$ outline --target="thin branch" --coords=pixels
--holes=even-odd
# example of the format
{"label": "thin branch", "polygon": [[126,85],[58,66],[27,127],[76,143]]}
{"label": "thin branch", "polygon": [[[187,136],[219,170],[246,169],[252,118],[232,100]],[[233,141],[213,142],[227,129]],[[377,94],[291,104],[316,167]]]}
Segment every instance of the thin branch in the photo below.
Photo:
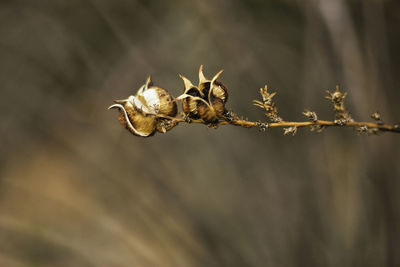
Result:
{"label": "thin branch", "polygon": [[189,120],[182,118],[174,117],[170,117],[165,115],[159,114],[158,117],[170,120],[176,123],[191,123],[206,124],[210,127],[215,128],[219,126],[228,125],[239,126],[247,128],[257,127],[260,128],[264,123],[267,128],[278,127],[297,127],[297,128],[314,126],[331,127],[366,127],[370,129],[378,129],[382,131],[394,132],[395,133],[400,133],[400,129],[399,125],[392,125],[379,123],[363,122],[348,122],[344,124],[338,124],[332,121],[320,120],[315,121],[295,122],[284,121],[273,123],[266,123],[243,120],[219,121],[213,124],[207,124],[202,119],[196,120]]}
{"label": "thin branch", "polygon": [[[319,120],[316,112],[306,109],[301,113],[309,120],[296,122],[284,120],[278,113],[278,108],[273,99],[278,93],[268,91],[268,87],[260,88],[261,100],[253,100],[253,105],[264,110],[267,121],[251,121],[241,118],[231,111],[227,110],[225,106],[228,96],[228,91],[225,85],[216,80],[222,70],[211,80],[205,78],[202,66],[199,68],[199,86],[195,86],[188,80],[182,76],[185,86],[184,94],[175,98],[169,95],[164,89],[157,87],[149,87],[149,78],[145,85],[146,90],[153,92],[158,98],[151,99],[158,102],[153,109],[158,110],[150,113],[143,111],[142,106],[149,106],[146,98],[142,96],[144,90],[140,89],[136,96],[131,96],[127,99],[114,101],[117,105],[113,104],[110,108],[116,107],[120,109],[119,119],[122,125],[127,129],[138,127],[141,131],[132,131],[138,136],[152,136],[156,131],[164,133],[181,123],[196,123],[203,124],[211,128],[217,128],[223,125],[231,125],[249,128],[255,127],[262,131],[274,127],[284,127],[284,135],[289,134],[295,135],[299,128],[309,127],[311,131],[321,132],[327,127],[353,127],[359,134],[376,135],[382,132],[400,133],[400,124],[393,125],[384,123],[379,113],[375,112],[370,115],[374,122],[355,121],[345,106],[346,92],[341,92],[338,85],[333,92],[327,90],[325,98],[329,100],[334,112],[334,120]],[[177,106],[176,102],[182,100],[182,112],[180,116],[176,116],[177,112]],[[145,101],[140,106],[135,102]],[[160,107],[164,107],[162,113]]]}
{"label": "thin branch", "polygon": [[284,134],[296,134],[298,128],[309,127],[313,130],[320,132],[327,127],[352,127],[356,129],[359,134],[377,134],[381,131],[400,133],[400,125],[396,125],[384,124],[381,120],[381,116],[377,111],[370,115],[377,122],[359,122],[354,120],[346,108],[344,103],[347,93],[342,93],[337,85],[334,92],[327,91],[327,95],[325,98],[331,101],[335,114],[335,120],[331,121],[323,120],[318,120],[317,114],[314,112],[306,109],[302,114],[306,116],[310,121],[293,122],[289,121],[284,121],[278,114],[278,110],[272,98],[276,95],[277,92],[269,93],[266,85],[265,87],[260,89],[260,93],[262,97],[262,101],[256,100],[252,101],[254,105],[265,110],[265,114],[270,122],[257,122],[240,119],[231,112],[227,112],[227,114],[224,118],[212,123],[208,123],[201,119],[195,120],[188,119],[184,116],[180,117],[171,117],[160,114],[156,115],[160,118],[168,119],[174,124],[178,124],[183,122],[204,124],[212,128],[216,128],[223,125],[231,125],[244,127],[248,128],[257,127],[264,132],[267,128],[278,127],[289,127],[284,129]]}

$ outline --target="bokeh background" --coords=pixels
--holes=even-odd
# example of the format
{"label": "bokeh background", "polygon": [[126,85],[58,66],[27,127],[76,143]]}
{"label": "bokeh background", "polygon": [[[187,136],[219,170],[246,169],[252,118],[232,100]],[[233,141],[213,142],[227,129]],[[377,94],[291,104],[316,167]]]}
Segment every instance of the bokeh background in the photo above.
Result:
{"label": "bokeh background", "polygon": [[203,63],[206,76],[211,77],[220,69],[226,70],[220,78],[230,90],[229,108],[253,120],[263,120],[263,112],[252,105],[252,99],[259,99],[258,90],[266,84],[279,94],[275,97],[282,118],[292,120],[303,120],[303,108],[312,108],[324,119],[334,118],[328,100],[323,98],[327,89],[333,90],[337,84],[349,93],[347,103],[352,115],[359,120],[370,120],[369,115],[378,109],[385,121],[394,123],[400,120],[399,98],[400,94],[400,2],[396,0],[319,0],[277,1],[245,0],[160,1],[130,0],[1,0],[0,8],[0,266],[312,266],[400,266],[400,137],[389,133],[376,137],[357,136],[353,129],[329,129],[319,135],[302,128],[296,136],[282,136],[282,129],[270,129],[266,132],[235,127],[222,127],[216,130],[200,125],[182,125],[165,134],[146,139],[133,136],[118,124],[116,111],[105,110],[113,101],[135,93],[151,73],[155,84],[168,89],[175,97],[183,91],[183,84],[177,73],[183,74],[197,83],[197,70]]}

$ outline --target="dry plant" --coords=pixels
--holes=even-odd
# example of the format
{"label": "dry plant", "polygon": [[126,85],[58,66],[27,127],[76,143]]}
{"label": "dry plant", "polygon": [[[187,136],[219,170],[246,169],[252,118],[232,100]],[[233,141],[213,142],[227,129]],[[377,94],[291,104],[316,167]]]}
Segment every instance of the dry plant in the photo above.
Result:
{"label": "dry plant", "polygon": [[[382,121],[381,116],[377,111],[370,115],[374,122],[362,122],[354,120],[345,106],[345,101],[347,94],[340,91],[339,86],[332,92],[328,90],[326,98],[331,102],[335,114],[333,120],[319,120],[316,112],[306,109],[301,113],[309,120],[300,122],[286,121],[279,116],[277,108],[273,99],[276,94],[268,92],[267,85],[260,89],[262,99],[253,101],[254,105],[264,110],[267,121],[250,121],[236,115],[233,111],[226,109],[225,105],[228,99],[228,88],[217,79],[223,71],[218,72],[212,79],[207,79],[203,73],[203,66],[199,68],[199,83],[197,87],[184,76],[180,75],[184,83],[184,92],[175,99],[165,90],[152,84],[150,76],[136,94],[124,100],[114,100],[115,104],[108,108],[115,108],[119,110],[119,122],[134,135],[145,137],[151,136],[158,132],[165,133],[181,123],[199,123],[211,128],[217,128],[223,125],[241,126],[247,128],[257,127],[261,132],[274,127],[283,127],[284,135],[290,134],[294,136],[299,128],[309,127],[311,131],[321,132],[328,127],[351,127],[355,129],[358,135],[375,135],[385,132],[400,133],[400,124],[387,124]],[[182,101],[182,113],[177,113],[177,101]]]}

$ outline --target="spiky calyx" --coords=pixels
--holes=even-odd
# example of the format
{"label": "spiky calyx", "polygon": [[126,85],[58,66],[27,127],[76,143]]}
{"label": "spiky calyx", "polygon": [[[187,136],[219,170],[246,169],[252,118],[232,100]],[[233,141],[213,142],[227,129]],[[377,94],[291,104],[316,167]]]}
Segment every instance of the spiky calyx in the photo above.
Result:
{"label": "spiky calyx", "polygon": [[228,99],[228,89],[219,81],[217,79],[223,71],[218,72],[211,80],[205,77],[203,71],[203,66],[200,66],[199,73],[199,82],[198,86],[194,86],[191,81],[184,76],[180,75],[184,83],[184,93],[176,99],[182,100],[182,108],[185,115],[192,119],[201,119],[207,123],[214,123],[221,119],[224,119],[226,111],[225,104]]}

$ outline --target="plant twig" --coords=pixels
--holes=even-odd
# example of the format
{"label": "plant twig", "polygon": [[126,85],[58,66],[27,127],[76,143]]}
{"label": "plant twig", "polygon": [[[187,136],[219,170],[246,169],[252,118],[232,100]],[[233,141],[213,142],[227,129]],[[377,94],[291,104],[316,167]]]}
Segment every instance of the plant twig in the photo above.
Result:
{"label": "plant twig", "polygon": [[[400,133],[400,125],[392,125],[376,123],[366,122],[349,122],[342,125],[336,124],[334,121],[318,120],[316,121],[294,122],[288,121],[284,121],[273,123],[267,123],[267,128],[280,127],[299,127],[297,128],[313,126],[334,127],[359,127],[376,128],[382,131],[386,131]],[[214,124],[210,125],[210,127],[215,127],[227,125],[239,126],[247,128],[258,127],[263,123],[259,122],[244,120],[232,120],[230,121],[220,121]],[[163,115],[157,115],[158,117],[168,119],[174,122],[179,123],[188,123],[184,118],[175,117],[171,117]],[[189,123],[207,124],[203,120],[199,119],[200,120],[191,120]]]}
{"label": "plant twig", "polygon": [[[380,114],[376,111],[370,115],[374,122],[355,121],[345,106],[345,100],[348,93],[340,91],[339,86],[332,92],[328,90],[325,98],[329,100],[334,112],[334,120],[321,120],[315,111],[307,109],[301,112],[309,121],[292,121],[284,120],[278,113],[278,109],[274,99],[276,92],[269,92],[267,86],[260,89],[261,100],[253,100],[254,105],[264,110],[267,120],[263,122],[259,121],[253,121],[239,117],[233,112],[226,109],[225,105],[228,98],[228,89],[217,79],[223,71],[218,72],[212,79],[207,79],[204,75],[202,66],[199,68],[199,85],[196,86],[186,78],[182,76],[185,87],[184,93],[176,98],[171,97],[163,88],[153,86],[149,77],[136,95],[124,100],[117,100],[110,108],[119,108],[119,119],[122,125],[136,135],[146,137],[154,135],[156,131],[165,133],[181,123],[196,123],[203,124],[211,128],[217,128],[224,125],[231,125],[249,128],[255,127],[262,131],[275,127],[283,127],[284,135],[288,134],[295,135],[299,128],[309,127],[311,131],[321,132],[327,127],[353,127],[358,134],[375,135],[384,132],[400,133],[400,124],[388,124],[383,122]],[[182,114],[177,116],[177,101],[182,101]]]}
{"label": "plant twig", "polygon": [[212,128],[216,128],[225,125],[231,125],[249,128],[256,127],[263,131],[264,131],[268,128],[279,127],[286,127],[284,134],[295,134],[298,128],[307,127],[320,133],[325,127],[352,127],[356,129],[359,134],[378,134],[380,131],[385,132],[389,132],[400,133],[400,125],[398,124],[394,125],[386,124],[381,121],[381,116],[377,111],[370,115],[377,122],[368,122],[354,121],[345,107],[344,103],[347,93],[340,92],[338,85],[334,92],[327,91],[328,95],[325,97],[332,102],[335,113],[335,120],[331,121],[325,120],[319,120],[316,113],[306,109],[303,113],[311,121],[303,121],[297,122],[284,120],[278,116],[278,110],[273,100],[273,98],[277,92],[269,93],[266,85],[265,87],[260,89],[260,93],[262,97],[262,101],[254,100],[254,105],[263,109],[267,112],[265,114],[270,122],[256,122],[243,119],[239,119],[235,114],[233,117],[231,111],[225,120],[220,120],[213,123],[208,123],[200,119],[188,121],[185,116],[179,117],[171,117],[160,114],[156,115],[160,118],[171,120],[175,124],[184,123],[195,123],[204,124]]}

